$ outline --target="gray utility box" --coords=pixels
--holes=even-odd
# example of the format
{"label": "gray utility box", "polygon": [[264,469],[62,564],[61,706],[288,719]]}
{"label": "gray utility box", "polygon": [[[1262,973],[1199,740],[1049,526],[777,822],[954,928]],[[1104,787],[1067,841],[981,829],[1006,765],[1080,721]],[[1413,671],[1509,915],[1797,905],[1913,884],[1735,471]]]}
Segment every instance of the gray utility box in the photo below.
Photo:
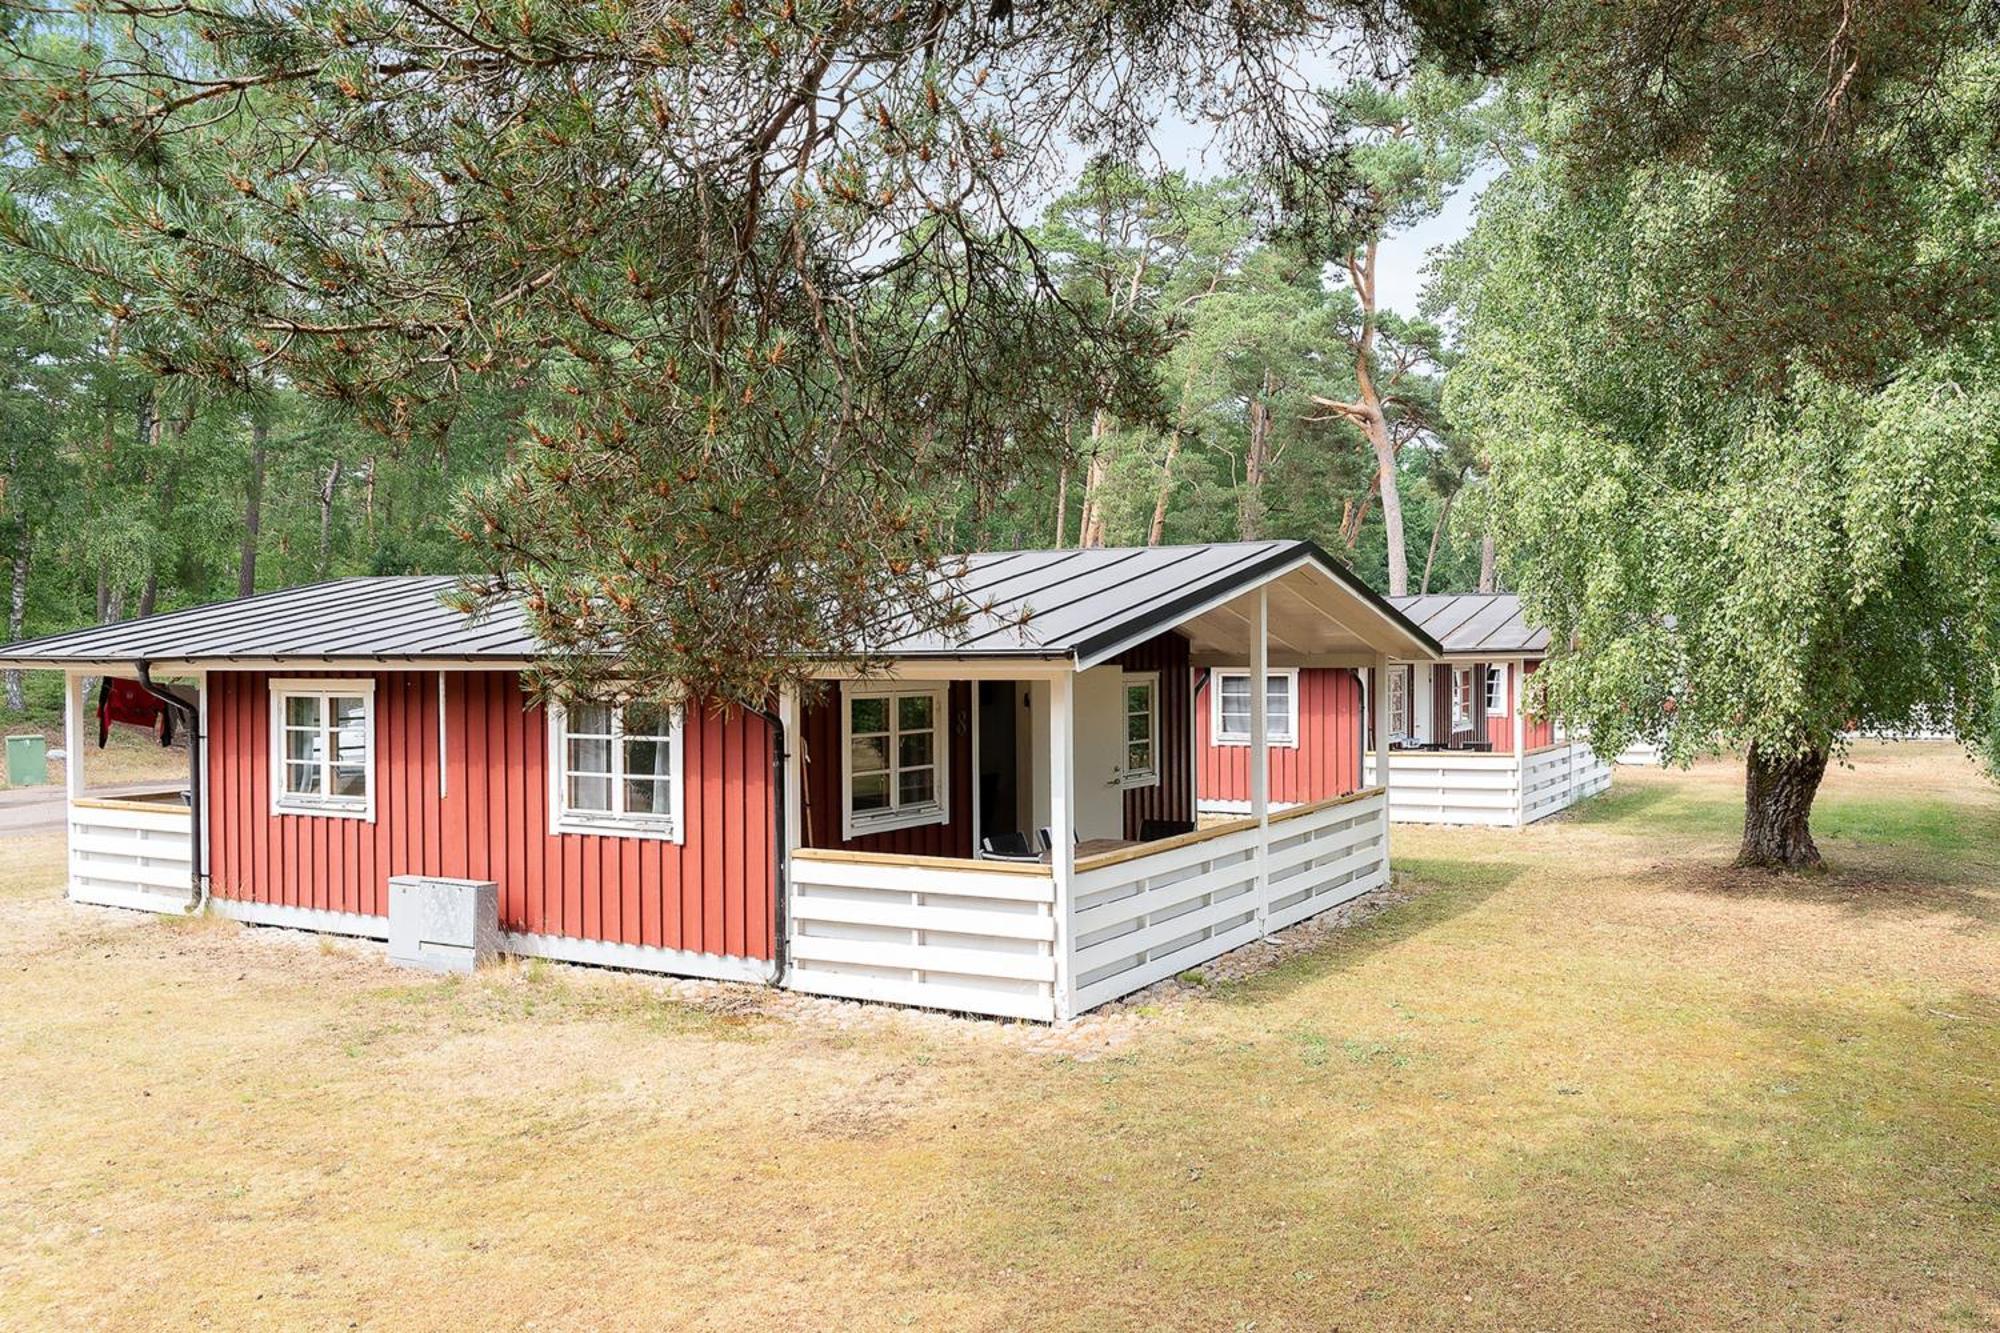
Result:
{"label": "gray utility box", "polygon": [[497,886],[494,882],[423,876],[393,876],[389,881],[389,957],[395,963],[440,972],[469,972],[497,957],[501,935],[497,923]]}

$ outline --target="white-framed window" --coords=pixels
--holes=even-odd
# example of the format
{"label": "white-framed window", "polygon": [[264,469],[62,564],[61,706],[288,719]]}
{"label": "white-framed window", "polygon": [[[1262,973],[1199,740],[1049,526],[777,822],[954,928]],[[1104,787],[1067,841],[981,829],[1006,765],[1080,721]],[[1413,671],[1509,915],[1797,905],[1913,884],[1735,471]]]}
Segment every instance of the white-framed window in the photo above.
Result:
{"label": "white-framed window", "polygon": [[1158,764],[1159,727],[1158,722],[1158,672],[1125,674],[1123,678],[1126,750],[1120,777],[1121,785],[1126,788],[1154,786],[1159,783]]}
{"label": "white-framed window", "polygon": [[1508,668],[1504,665],[1490,665],[1486,668],[1485,691],[1485,710],[1488,716],[1501,716],[1507,714],[1507,678]]}
{"label": "white-framed window", "polygon": [[1473,694],[1473,672],[1470,666],[1453,667],[1452,676],[1451,720],[1453,732],[1470,730],[1472,726]]}
{"label": "white-framed window", "polygon": [[1411,734],[1411,722],[1410,699],[1413,668],[1407,664],[1391,666],[1388,678],[1390,729],[1393,738],[1402,738]]}
{"label": "white-framed window", "polygon": [[272,733],[272,806],[274,814],[305,814],[374,820],[374,682],[369,679],[280,679],[271,682]]}
{"label": "white-framed window", "polygon": [[550,820],[552,832],[646,837],[682,842],[683,764],[682,709],[676,704],[647,701],[613,702],[584,700],[550,706]]}
{"label": "white-framed window", "polygon": [[[1249,745],[1251,738],[1251,679],[1249,671],[1217,670],[1212,681],[1211,718],[1213,739],[1217,745]],[[1268,744],[1289,747],[1297,746],[1296,702],[1298,678],[1296,668],[1268,671],[1266,679],[1266,738]]]}
{"label": "white-framed window", "polygon": [[875,832],[948,822],[949,728],[949,690],[945,682],[849,682],[842,684],[844,837],[850,838]]}

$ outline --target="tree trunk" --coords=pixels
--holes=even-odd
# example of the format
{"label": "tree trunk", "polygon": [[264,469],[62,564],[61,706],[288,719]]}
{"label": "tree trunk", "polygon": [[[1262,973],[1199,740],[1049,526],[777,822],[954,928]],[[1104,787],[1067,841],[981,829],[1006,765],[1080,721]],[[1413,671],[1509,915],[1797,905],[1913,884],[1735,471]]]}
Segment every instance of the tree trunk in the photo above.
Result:
{"label": "tree trunk", "polygon": [[[17,643],[23,636],[30,564],[29,537],[24,524],[13,556],[8,616],[8,641]],[[15,712],[22,712],[26,708],[22,672],[16,668],[5,671],[5,694],[8,707]]]}
{"label": "tree trunk", "polygon": [[331,526],[335,499],[342,470],[342,461],[336,457],[332,463],[320,490],[320,523],[319,542],[316,563],[316,577],[322,579],[326,577],[330,562]]}
{"label": "tree trunk", "polygon": [[1181,444],[1182,432],[1178,428],[1171,434],[1163,463],[1155,506],[1148,534],[1148,546],[1158,546],[1163,542],[1164,528],[1172,486],[1172,472]]}
{"label": "tree trunk", "polygon": [[1091,435],[1092,447],[1085,474],[1083,499],[1080,514],[1079,548],[1103,547],[1105,543],[1102,490],[1108,468],[1108,460],[1103,442],[1108,429],[1108,415],[1101,409],[1094,414]]}
{"label": "tree trunk", "polygon": [[1481,561],[1477,591],[1490,594],[1498,591],[1497,582],[1497,547],[1493,536],[1489,531],[1482,536]]}
{"label": "tree trunk", "polygon": [[1420,583],[1420,595],[1428,595],[1432,573],[1441,535],[1445,528],[1456,491],[1444,497],[1431,537]]}
{"label": "tree trunk", "polygon": [[248,597],[256,592],[256,569],[261,526],[261,501],[264,482],[268,428],[263,414],[260,410],[253,416],[251,440],[250,471],[246,483],[244,526],[239,565],[239,596]]}
{"label": "tree trunk", "polygon": [[1165,522],[1171,494],[1173,468],[1180,450],[1187,423],[1189,400],[1198,363],[1192,363],[1184,379],[1179,399],[1175,424],[1169,440],[1161,471],[1154,512],[1149,530],[1148,545],[1157,546],[1163,542]]}
{"label": "tree trunk", "polygon": [[1823,863],[1808,827],[1811,808],[1830,756],[1824,747],[1815,747],[1793,758],[1767,758],[1753,742],[1746,760],[1745,816],[1742,843],[1735,864],[1739,867],[1797,870],[1814,869]]}
{"label": "tree trunk", "polygon": [[1268,402],[1273,386],[1273,374],[1267,369],[1264,374],[1261,392],[1253,396],[1248,406],[1249,441],[1246,451],[1244,484],[1239,497],[1239,540],[1261,540],[1263,528],[1263,488],[1271,457],[1273,418]]}
{"label": "tree trunk", "polygon": [[1378,417],[1371,423],[1370,432],[1380,476],[1380,497],[1386,540],[1389,589],[1390,596],[1404,596],[1408,594],[1409,575],[1405,536],[1399,489],[1395,475],[1396,455],[1384,422]]}
{"label": "tree trunk", "polygon": [[1069,467],[1066,461],[1060,468],[1055,511],[1055,528],[1053,545],[1055,549],[1063,549],[1066,534]]}
{"label": "tree trunk", "polygon": [[1396,447],[1389,435],[1383,396],[1375,381],[1373,361],[1377,314],[1376,274],[1379,242],[1371,239],[1358,259],[1350,253],[1347,264],[1363,311],[1363,327],[1355,346],[1355,371],[1362,416],[1362,425],[1374,455],[1385,533],[1390,596],[1407,596],[1409,579],[1406,541],[1396,468]]}

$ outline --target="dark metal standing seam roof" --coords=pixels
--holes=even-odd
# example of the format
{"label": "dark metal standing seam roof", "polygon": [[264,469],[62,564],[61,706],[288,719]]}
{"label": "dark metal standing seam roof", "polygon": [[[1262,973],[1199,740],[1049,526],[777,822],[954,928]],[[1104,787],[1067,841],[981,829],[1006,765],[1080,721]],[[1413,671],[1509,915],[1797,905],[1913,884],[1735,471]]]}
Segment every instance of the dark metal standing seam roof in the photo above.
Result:
{"label": "dark metal standing seam roof", "polygon": [[[966,557],[955,589],[976,611],[962,633],[886,631],[875,650],[888,657],[1085,657],[1142,631],[1168,628],[1199,608],[1303,563],[1314,564],[1376,608],[1390,627],[1431,648],[1430,636],[1309,542],[1274,541],[1191,546],[979,553]],[[442,603],[453,576],[341,579],[61,634],[0,648],[0,664],[24,666],[146,661],[200,663],[286,659],[369,662],[480,659],[527,661],[542,651],[519,607],[503,605],[472,621]]]}
{"label": "dark metal standing seam roof", "polygon": [[0,660],[26,665],[74,662],[217,661],[284,659],[381,661],[467,658],[530,659],[539,649],[519,607],[501,606],[473,621],[440,600],[458,581],[452,576],[398,576],[337,579],[128,621],[91,627],[0,648]]}
{"label": "dark metal standing seam roof", "polygon": [[1437,640],[1447,655],[1494,654],[1537,654],[1546,652],[1550,640],[1546,628],[1528,626],[1517,594],[1462,594],[1400,597],[1388,601]]}

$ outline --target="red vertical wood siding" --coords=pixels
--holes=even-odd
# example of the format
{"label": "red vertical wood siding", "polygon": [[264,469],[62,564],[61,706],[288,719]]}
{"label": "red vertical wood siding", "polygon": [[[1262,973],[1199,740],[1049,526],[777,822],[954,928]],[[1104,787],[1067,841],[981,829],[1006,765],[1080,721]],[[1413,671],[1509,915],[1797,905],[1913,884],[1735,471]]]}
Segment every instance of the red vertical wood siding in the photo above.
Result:
{"label": "red vertical wood siding", "polygon": [[[1362,716],[1360,684],[1354,671],[1343,668],[1301,668],[1298,673],[1298,745],[1269,747],[1269,795],[1272,802],[1305,803],[1345,794],[1358,788]],[[1195,712],[1199,797],[1206,801],[1248,802],[1250,798],[1249,768],[1251,751],[1249,745],[1216,745],[1212,738],[1212,678],[1197,693]],[[1195,672],[1197,682],[1209,672]]]}
{"label": "red vertical wood siding", "polygon": [[[1547,717],[1538,718],[1531,715],[1525,719],[1524,741],[1527,749],[1531,750],[1553,744],[1555,740],[1553,720]],[[1541,665],[1539,659],[1526,663],[1525,674],[1532,675]]]}
{"label": "red vertical wood siding", "polygon": [[1124,837],[1137,840],[1144,820],[1194,821],[1195,813],[1194,741],[1191,710],[1192,674],[1188,667],[1189,641],[1171,630],[1129,650],[1118,658],[1118,665],[1127,672],[1158,672],[1156,762],[1159,781],[1153,786],[1126,789],[1124,796]]}
{"label": "red vertical wood siding", "polygon": [[[387,879],[398,874],[452,875],[497,881],[502,929],[765,959],[772,957],[774,800],[770,728],[755,714],[688,709],[683,726],[683,845],[655,839],[550,832],[548,821],[548,737],[545,711],[529,705],[517,675],[506,672],[452,672],[445,675],[446,753],[439,755],[437,672],[375,672],[375,820],[271,814],[269,673],[212,673],[208,678],[213,796],[210,808],[211,890],[218,897],[373,915],[386,913]],[[300,670],[287,676],[356,675]],[[448,792],[437,794],[441,765]]]}
{"label": "red vertical wood siding", "polygon": [[848,840],[842,836],[845,801],[843,789],[841,694],[838,683],[830,683],[802,709],[799,737],[804,774],[802,846],[817,848],[909,855],[968,857],[973,855],[972,793],[973,789],[971,718],[973,689],[969,682],[955,681],[948,686],[949,732],[947,822],[869,834]]}
{"label": "red vertical wood siding", "polygon": [[[1491,739],[1497,750],[1511,748],[1511,719],[1501,719],[1508,726],[1505,737],[1491,733],[1485,702],[1485,682],[1488,662],[1442,662],[1433,666],[1432,725],[1432,748],[1463,750],[1471,740]],[[1472,683],[1471,726],[1463,730],[1453,731],[1451,714],[1454,671],[1469,668]]]}

